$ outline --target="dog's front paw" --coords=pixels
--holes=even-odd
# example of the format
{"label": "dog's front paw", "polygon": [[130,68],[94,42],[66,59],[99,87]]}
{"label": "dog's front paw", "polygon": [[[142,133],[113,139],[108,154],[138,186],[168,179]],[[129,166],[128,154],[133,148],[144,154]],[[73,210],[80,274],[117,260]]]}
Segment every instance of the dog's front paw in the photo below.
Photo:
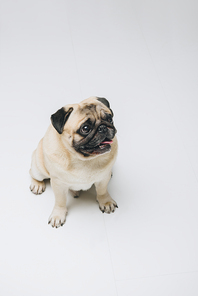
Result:
{"label": "dog's front paw", "polygon": [[67,209],[65,208],[57,207],[53,209],[52,213],[49,218],[48,223],[49,224],[53,227],[57,228],[64,225],[66,221],[66,219]]}
{"label": "dog's front paw", "polygon": [[118,206],[116,202],[109,196],[107,198],[101,197],[97,197],[97,200],[99,204],[99,208],[103,213],[107,213],[109,214],[114,212],[117,207],[118,209]]}
{"label": "dog's front paw", "polygon": [[108,202],[104,204],[99,204],[99,208],[104,214],[104,212],[109,214],[114,212],[116,208],[118,208],[117,204],[114,202]]}

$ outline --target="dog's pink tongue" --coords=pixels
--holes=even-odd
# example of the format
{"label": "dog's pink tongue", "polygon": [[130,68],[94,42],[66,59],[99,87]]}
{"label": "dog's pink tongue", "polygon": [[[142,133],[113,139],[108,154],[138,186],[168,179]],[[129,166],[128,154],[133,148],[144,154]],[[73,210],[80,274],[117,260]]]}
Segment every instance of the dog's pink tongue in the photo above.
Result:
{"label": "dog's pink tongue", "polygon": [[114,142],[111,140],[107,141],[105,141],[100,144],[112,144]]}

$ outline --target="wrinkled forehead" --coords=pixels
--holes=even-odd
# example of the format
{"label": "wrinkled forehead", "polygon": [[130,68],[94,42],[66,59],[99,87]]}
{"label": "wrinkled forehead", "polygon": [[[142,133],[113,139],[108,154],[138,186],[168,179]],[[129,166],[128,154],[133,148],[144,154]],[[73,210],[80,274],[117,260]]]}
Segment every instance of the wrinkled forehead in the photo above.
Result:
{"label": "wrinkled forehead", "polygon": [[73,105],[74,109],[70,116],[67,125],[66,123],[66,128],[70,126],[70,129],[74,130],[78,128],[85,122],[89,119],[90,119],[92,123],[94,123],[99,122],[102,118],[103,120],[106,118],[107,114],[111,114],[111,112],[104,104],[96,103],[92,102],[88,104],[86,102],[84,103]]}
{"label": "wrinkled forehead", "polygon": [[78,112],[80,116],[89,117],[94,117],[96,120],[104,117],[105,116],[105,112],[108,112],[108,108],[107,111],[104,105],[104,107],[99,104],[93,104],[94,103],[87,105],[88,104],[84,104],[79,107]]}
{"label": "wrinkled forehead", "polygon": [[92,103],[88,104],[84,103],[80,105],[77,111],[78,113],[79,119],[85,118],[89,118],[97,121],[98,120],[105,119],[107,114],[111,114],[111,112],[104,104],[100,103]]}

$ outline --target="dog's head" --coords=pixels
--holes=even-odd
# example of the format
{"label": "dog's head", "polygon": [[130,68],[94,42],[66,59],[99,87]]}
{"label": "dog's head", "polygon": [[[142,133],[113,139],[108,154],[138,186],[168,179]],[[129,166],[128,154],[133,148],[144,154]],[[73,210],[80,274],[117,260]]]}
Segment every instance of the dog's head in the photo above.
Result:
{"label": "dog's head", "polygon": [[51,117],[51,121],[53,126],[60,135],[63,142],[71,152],[71,149],[84,157],[92,157],[106,153],[110,152],[112,143],[116,133],[116,129],[113,123],[113,113],[110,107],[110,103],[104,98],[92,97],[85,100],[78,104],[68,105],[60,109],[54,114]]}

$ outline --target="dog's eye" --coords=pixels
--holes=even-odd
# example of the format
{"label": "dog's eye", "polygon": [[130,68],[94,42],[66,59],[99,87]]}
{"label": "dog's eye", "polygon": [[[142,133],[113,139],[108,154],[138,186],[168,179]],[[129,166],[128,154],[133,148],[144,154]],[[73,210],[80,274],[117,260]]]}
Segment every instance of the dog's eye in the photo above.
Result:
{"label": "dog's eye", "polygon": [[107,120],[109,123],[113,123],[113,120],[111,116],[110,115],[107,119]]}
{"label": "dog's eye", "polygon": [[81,132],[84,134],[88,134],[91,130],[91,129],[90,125],[85,125],[81,128]]}

